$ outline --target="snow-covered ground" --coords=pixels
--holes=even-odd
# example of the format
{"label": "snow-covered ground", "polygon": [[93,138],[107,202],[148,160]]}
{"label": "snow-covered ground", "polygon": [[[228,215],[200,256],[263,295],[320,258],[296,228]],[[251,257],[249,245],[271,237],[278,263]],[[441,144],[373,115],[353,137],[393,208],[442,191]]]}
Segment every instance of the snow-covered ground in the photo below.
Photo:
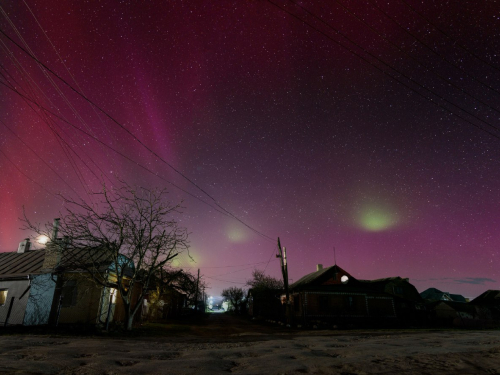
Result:
{"label": "snow-covered ground", "polygon": [[212,374],[223,372],[231,372],[239,374],[296,374],[300,373],[325,374],[495,374],[500,373],[500,331],[428,331],[418,332],[392,331],[363,332],[309,331],[268,335],[254,331],[236,333],[225,337],[213,338],[188,335],[184,336],[135,339],[86,338],[15,335],[0,337],[0,373],[5,374]]}

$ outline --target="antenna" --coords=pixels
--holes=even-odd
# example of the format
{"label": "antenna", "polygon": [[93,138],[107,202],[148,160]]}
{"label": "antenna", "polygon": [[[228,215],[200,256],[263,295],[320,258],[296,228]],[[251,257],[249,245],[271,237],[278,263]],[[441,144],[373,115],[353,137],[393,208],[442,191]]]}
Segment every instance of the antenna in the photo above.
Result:
{"label": "antenna", "polygon": [[336,250],[335,246],[333,246],[334,258],[334,263],[336,266]]}

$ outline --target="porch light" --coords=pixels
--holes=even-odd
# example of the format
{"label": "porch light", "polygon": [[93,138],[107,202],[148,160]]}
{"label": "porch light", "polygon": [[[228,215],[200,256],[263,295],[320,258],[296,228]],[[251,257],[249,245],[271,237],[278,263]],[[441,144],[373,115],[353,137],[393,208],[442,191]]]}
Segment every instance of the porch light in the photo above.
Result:
{"label": "porch light", "polygon": [[49,240],[49,237],[48,237],[44,235],[41,235],[37,237],[36,240],[39,244],[45,245]]}

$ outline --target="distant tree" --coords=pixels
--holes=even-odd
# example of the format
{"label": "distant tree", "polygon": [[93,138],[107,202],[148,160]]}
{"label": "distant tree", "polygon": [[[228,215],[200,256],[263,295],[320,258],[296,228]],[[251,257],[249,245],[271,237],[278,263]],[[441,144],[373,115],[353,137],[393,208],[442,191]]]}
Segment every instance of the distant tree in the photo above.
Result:
{"label": "distant tree", "polygon": [[265,275],[264,271],[259,270],[255,269],[252,273],[252,279],[248,280],[246,284],[248,286],[252,289],[257,290],[280,290],[284,288],[283,281],[272,277],[267,275]]}
{"label": "distant tree", "polygon": [[235,287],[231,287],[223,290],[221,295],[226,300],[233,306],[234,310],[238,314],[242,312],[244,306],[245,300],[245,291],[241,288]]}
{"label": "distant tree", "polygon": [[[25,215],[25,228],[47,236],[53,241],[47,245],[61,249],[65,269],[77,269],[96,283],[107,288],[117,288],[125,309],[125,323],[127,330],[131,330],[134,316],[140,310],[142,301],[153,278],[181,252],[188,250],[188,234],[185,228],[180,228],[175,218],[181,213],[181,206],[170,202],[166,199],[167,191],[158,189],[133,188],[123,182],[120,187],[109,190],[104,186],[103,191],[92,195],[97,198],[91,203],[65,198],[65,211],[62,212],[58,232],[65,238],[64,242],[52,236],[50,223],[46,224],[43,230],[40,225],[32,224]],[[134,288],[137,284],[141,284],[141,288]],[[131,296],[139,290],[139,295]]]}
{"label": "distant tree", "polygon": [[201,293],[200,291],[206,288],[206,284],[201,275],[197,283],[197,277],[188,272],[187,272],[182,269],[164,268],[160,270],[158,277],[161,285],[165,288],[173,287],[177,290],[185,294],[189,304],[192,305],[197,305],[195,300],[198,288],[198,298],[201,298]]}

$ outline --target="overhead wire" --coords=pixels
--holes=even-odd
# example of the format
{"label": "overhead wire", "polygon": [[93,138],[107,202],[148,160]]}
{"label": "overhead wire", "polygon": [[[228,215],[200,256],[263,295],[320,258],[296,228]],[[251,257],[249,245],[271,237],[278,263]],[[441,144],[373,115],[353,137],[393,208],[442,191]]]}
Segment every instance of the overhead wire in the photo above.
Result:
{"label": "overhead wire", "polygon": [[[54,105],[50,99],[37,84],[29,74],[15,58],[11,56],[11,60],[22,76],[25,77],[31,95],[34,100],[37,100],[37,95],[35,92],[35,88],[47,99],[48,103],[58,110],[61,117],[65,118],[61,113],[58,108]],[[93,165],[101,172],[101,176],[109,181],[113,186],[113,183],[100,167],[81,147],[76,141],[75,144],[88,158]],[[97,180],[101,180],[94,172],[83,160],[69,144],[64,138],[58,136],[67,146],[69,151],[73,152],[78,157],[91,173],[95,176]],[[16,80],[0,62],[0,69],[4,71],[16,85],[26,93],[26,95],[30,95],[24,87],[20,84]],[[51,125],[47,122],[51,119],[38,114],[32,107],[32,109],[50,129]],[[55,126],[57,126],[60,131],[65,134],[67,138],[72,139],[56,122],[50,122]],[[14,87],[13,83],[9,82],[9,79],[0,72],[0,76],[2,76],[7,83]],[[0,47],[6,48],[3,42],[0,39]]]}
{"label": "overhead wire", "polygon": [[[390,74],[386,71],[372,63],[366,58],[333,38],[332,37],[298,16],[270,0],[266,0],[271,4],[321,34],[334,43],[347,50],[352,54],[356,56],[391,79],[404,86],[416,94],[444,110],[446,112],[454,116],[459,118],[486,133],[500,140],[500,136],[469,120],[463,116],[454,112],[434,99],[423,94],[407,84],[400,79]],[[330,25],[326,23],[330,28],[345,39],[359,48],[364,52],[381,63],[385,66],[396,72],[411,82],[424,89],[443,101],[455,107],[489,126],[494,126],[479,118],[465,109],[461,108],[440,95],[422,85],[410,77],[394,68],[380,59],[346,36],[341,32]],[[304,8],[303,9],[308,12],[315,18],[324,23],[324,21]],[[302,6],[291,0],[288,1],[302,8]]]}
{"label": "overhead wire", "polygon": [[456,39],[451,36],[441,28],[439,27],[427,17],[417,10],[410,4],[405,0],[400,0],[416,14],[441,33],[454,43],[452,44],[458,47],[478,60],[489,66],[495,70],[500,72],[500,69],[491,63],[485,60],[474,52],[470,50],[463,45]]}
{"label": "overhead wire", "polygon": [[[69,68],[67,66],[56,47],[52,41],[49,37],[36,16],[25,0],[23,2],[44,35],[59,59],[59,60],[81,93],[82,92],[84,95],[84,92]],[[97,111],[93,105],[89,104],[90,108],[91,108],[102,125],[104,130],[111,136],[109,132],[108,128]],[[91,134],[96,135],[91,128],[80,116],[77,118],[81,119],[82,123],[88,130]],[[112,185],[113,183],[109,180]]]}
{"label": "overhead wire", "polygon": [[[86,182],[81,171],[71,155],[70,151],[61,143],[62,138],[57,135],[52,127],[49,127],[55,136],[56,140],[59,144],[62,150],[69,162],[85,192],[91,201],[92,199],[90,193],[90,189]],[[0,11],[11,27],[14,31],[17,36],[21,41],[24,45],[26,49],[30,54],[36,58],[36,56],[27,43],[17,28],[8,15],[4,10],[2,6],[0,6]],[[67,104],[71,109],[72,106],[68,99],[65,96],[57,85],[43,67],[38,64],[38,66],[44,75],[54,88]],[[10,55],[11,59],[16,59],[12,53]],[[46,98],[47,96],[41,91]]]}
{"label": "overhead wire", "polygon": [[[98,179],[94,172],[82,158],[76,152],[66,141],[59,133],[54,127],[58,125],[50,119],[45,113],[39,113],[26,101],[26,97],[22,98],[31,109],[39,116],[43,123],[47,125],[53,134],[60,145],[62,150],[70,161],[70,163],[76,164],[72,157],[70,153],[73,152],[76,157],[81,161],[94,176]],[[59,175],[57,176],[81,199],[82,199],[80,195],[70,186],[68,182]],[[4,78],[9,85],[5,86],[11,88],[15,88],[0,71],[0,76]],[[77,174],[77,176],[81,182],[84,179],[83,174]],[[56,171],[52,168],[49,168],[54,172]],[[36,98],[32,101],[35,102]],[[59,129],[64,132],[60,127]],[[91,194],[88,191],[87,194]],[[79,168],[76,170],[79,171]]]}
{"label": "overhead wire", "polygon": [[422,45],[424,46],[435,55],[452,66],[459,70],[467,76],[473,80],[479,83],[490,90],[496,92],[494,93],[500,94],[500,91],[492,87],[488,84],[472,76],[465,70],[434,50],[434,48],[432,48],[428,45],[422,41],[418,37],[411,33],[408,29],[403,26],[393,17],[388,14],[378,6],[375,2],[371,0],[366,0],[371,4],[400,28],[404,32],[412,37],[416,40]]}
{"label": "overhead wire", "polygon": [[96,137],[87,132],[68,121],[62,118],[55,113],[26,97],[21,93],[14,88],[9,86],[4,83],[0,81],[0,83],[13,91],[20,96],[24,97],[26,100],[30,101],[35,105],[55,117],[71,126],[76,130],[82,133],[105,146],[107,148],[124,158],[138,167],[146,171],[154,176],[178,189],[188,195],[207,205],[216,211],[223,215],[231,217],[224,212],[213,206],[199,197],[193,194],[174,183],[168,180],[162,176],[148,168],[144,166],[135,160],[129,157],[123,153],[110,146]]}
{"label": "overhead wire", "polygon": [[236,265],[218,266],[187,266],[189,267],[178,266],[175,268],[197,268],[202,269],[211,268],[209,269],[218,268],[226,268],[239,267],[251,265],[257,265],[267,263],[265,262],[258,262],[256,263],[252,263]]}
{"label": "overhead wire", "polygon": [[212,196],[184,174],[146,145],[126,127],[103,109],[87,97],[81,93],[70,84],[51,69],[36,57],[20,45],[1,29],[0,28],[0,33],[32,59],[38,63],[62,82],[75,93],[88,102],[93,105],[114,123],[122,129],[134,139],[138,143],[161,161],[194,186],[214,202],[214,204],[231,217],[239,222],[246,227],[267,240],[274,241],[274,239],[257,230],[223,207]]}
{"label": "overhead wire", "polygon": [[226,280],[219,279],[212,277],[211,277],[204,275],[204,277],[209,279],[223,282],[235,284],[246,285],[248,284],[245,282],[241,282]]}
{"label": "overhead wire", "polygon": [[4,151],[0,148],[0,152],[14,167],[17,171],[29,180],[41,188],[49,194],[53,196],[62,200],[62,198],[56,194],[50,191],[44,186],[40,183],[29,176],[24,172],[6,155]]}
{"label": "overhead wire", "polygon": [[74,190],[72,186],[67,183],[66,181],[55,169],[51,167],[49,163],[44,159],[28,144],[15,132],[5,123],[0,119],[0,123],[7,129],[16,137],[20,140],[19,141],[23,143],[23,145],[27,147],[31,152],[35,154],[35,156],[43,162],[59,179],[63,181],[63,183],[71,189],[74,193],[78,195],[78,193]]}
{"label": "overhead wire", "polygon": [[[500,110],[487,103],[456,84],[449,78],[443,76],[436,71],[430,66],[417,59],[412,56],[407,52],[396,44],[380,33],[377,30],[364,20],[358,16],[350,9],[341,2],[339,0],[335,0],[336,3],[340,5],[343,9],[355,18],[366,26],[373,32],[382,39],[391,45],[406,56],[427,70],[435,75],[440,79],[469,97],[472,98],[483,105],[500,114]],[[416,40],[425,46],[429,49],[431,48],[415,37]],[[414,36],[401,26],[400,27],[411,36]],[[463,72],[465,72],[463,69],[455,65],[452,65],[459,69]],[[500,130],[495,126],[490,124],[495,130]],[[471,77],[467,72],[466,74],[470,77]]]}

